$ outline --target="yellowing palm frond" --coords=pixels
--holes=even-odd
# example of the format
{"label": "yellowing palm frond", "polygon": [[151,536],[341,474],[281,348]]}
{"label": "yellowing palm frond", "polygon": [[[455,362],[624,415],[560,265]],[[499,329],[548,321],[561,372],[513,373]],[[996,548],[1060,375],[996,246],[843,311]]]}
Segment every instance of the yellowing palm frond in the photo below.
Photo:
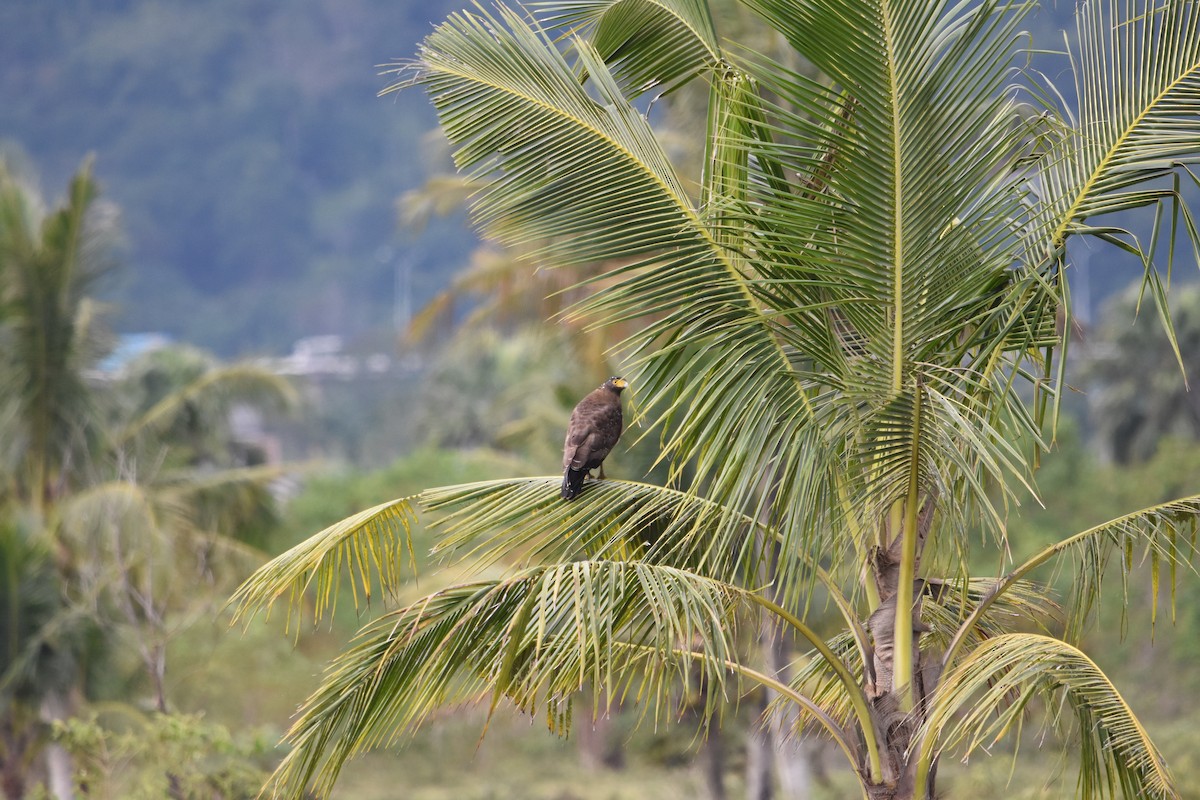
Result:
{"label": "yellowing palm frond", "polygon": [[1136,549],[1140,546],[1151,565],[1152,591],[1156,608],[1161,576],[1160,565],[1166,563],[1173,614],[1177,570],[1180,565],[1190,565],[1196,554],[1195,536],[1200,508],[1200,495],[1175,500],[1142,509],[1082,531],[1036,553],[1001,579],[996,580],[967,617],[946,649],[943,665],[949,665],[957,655],[964,639],[988,609],[1035,569],[1061,555],[1072,555],[1076,560],[1071,602],[1066,605],[1071,617],[1068,632],[1077,637],[1098,597],[1105,571],[1113,555],[1123,560],[1122,581],[1128,581]]}
{"label": "yellowing palm frond", "polygon": [[1042,635],[1017,633],[999,636],[985,641],[959,664],[944,674],[931,703],[931,712],[919,735],[923,745],[923,765],[940,754],[959,748],[966,757],[979,748],[989,747],[1007,735],[1020,730],[1021,718],[1033,700],[1040,699],[1053,706],[1062,701],[1060,714],[1073,715],[1078,739],[1079,771],[1078,796],[1084,800],[1109,797],[1170,798],[1179,797],[1164,761],[1128,704],[1096,664],[1079,650],[1059,640]]}
{"label": "yellowing palm frond", "polygon": [[451,587],[370,623],[359,635],[357,643],[333,664],[321,687],[309,698],[287,737],[294,747],[272,780],[276,796],[292,797],[310,785],[321,797],[328,794],[345,760],[396,738],[447,705],[505,696],[527,713],[546,712],[553,728],[565,730],[570,697],[590,682],[598,693],[603,685],[611,697],[634,696],[656,716],[670,717],[676,709],[675,685],[692,679],[697,665],[709,699],[706,714],[718,714],[721,700],[738,696],[737,679],[727,671],[736,661],[736,597],[723,585],[683,571],[637,563],[584,561],[521,570],[505,580],[476,582]]}
{"label": "yellowing palm frond", "polygon": [[311,586],[315,593],[314,619],[319,620],[334,610],[337,590],[343,571],[349,573],[356,606],[360,607],[371,602],[376,582],[385,594],[394,590],[401,582],[402,565],[406,554],[410,563],[414,562],[410,536],[414,515],[411,498],[401,498],[378,505],[338,522],[271,560],[242,584],[229,602],[236,606],[234,621],[244,620],[261,611],[268,611],[286,594],[289,627],[294,613],[301,617],[307,591]]}

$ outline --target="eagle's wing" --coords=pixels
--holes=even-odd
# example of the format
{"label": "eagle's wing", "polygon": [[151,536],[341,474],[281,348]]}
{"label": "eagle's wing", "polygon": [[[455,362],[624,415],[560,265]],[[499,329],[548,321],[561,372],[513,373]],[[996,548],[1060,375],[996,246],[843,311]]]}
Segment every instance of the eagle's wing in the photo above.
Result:
{"label": "eagle's wing", "polygon": [[619,438],[622,428],[622,416],[619,402],[599,402],[581,403],[572,413],[564,445],[563,467],[578,470],[594,468],[609,454]]}

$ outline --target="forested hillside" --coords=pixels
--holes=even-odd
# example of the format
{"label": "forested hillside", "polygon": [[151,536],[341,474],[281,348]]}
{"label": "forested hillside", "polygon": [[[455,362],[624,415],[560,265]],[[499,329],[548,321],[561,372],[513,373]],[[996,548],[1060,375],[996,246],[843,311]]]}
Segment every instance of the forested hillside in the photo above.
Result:
{"label": "forested hillside", "polygon": [[[15,0],[0,5],[0,151],[24,164],[47,187],[62,186],[89,152],[106,197],[119,205],[127,238],[126,267],[105,292],[116,304],[115,326],[122,331],[161,331],[226,354],[285,352],[298,337],[334,333],[351,337],[392,325],[399,286],[417,306],[444,286],[474,244],[462,219],[434,220],[419,235],[397,229],[394,200],[435,171],[448,169],[427,100],[419,91],[377,96],[394,79],[380,74],[389,63],[408,59],[436,21],[468,4],[458,0],[295,0],[286,4],[264,0],[54,0]],[[1091,283],[1080,286],[1084,311],[1137,274],[1137,265],[1103,264],[1088,270]],[[1042,10],[1030,20],[1033,32],[1049,48],[1060,48],[1071,9],[1068,4]]]}
{"label": "forested hillside", "polygon": [[298,336],[331,333],[350,335],[391,322],[397,268],[412,267],[416,301],[435,289],[471,246],[464,227],[453,222],[411,240],[396,233],[395,197],[421,181],[436,157],[426,157],[433,116],[420,92],[377,97],[392,79],[379,75],[384,64],[409,58],[434,22],[462,4],[456,0],[399,3],[394,0],[196,0],[182,3],[141,0],[18,0],[0,6],[0,149],[39,177],[51,198],[89,153],[95,153],[95,173],[108,199],[119,205],[128,241],[120,282],[106,288],[118,305],[119,330],[158,330],[228,353],[283,350]]}

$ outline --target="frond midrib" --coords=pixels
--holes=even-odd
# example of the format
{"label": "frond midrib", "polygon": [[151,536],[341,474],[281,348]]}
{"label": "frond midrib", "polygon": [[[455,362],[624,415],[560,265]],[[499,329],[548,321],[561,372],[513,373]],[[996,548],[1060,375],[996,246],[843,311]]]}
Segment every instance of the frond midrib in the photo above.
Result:
{"label": "frond midrib", "polygon": [[1051,253],[1058,252],[1064,244],[1070,226],[1093,188],[1106,173],[1109,166],[1121,151],[1142,122],[1182,83],[1200,69],[1200,59],[1196,59],[1188,68],[1184,70],[1137,113],[1126,128],[1120,132],[1110,148],[1106,152],[1085,182],[1072,203],[1061,218],[1050,239],[1051,245]]}
{"label": "frond midrib", "polygon": [[[674,206],[683,214],[707,246],[713,257],[725,270],[736,285],[745,302],[747,310],[760,320],[759,328],[772,344],[784,374],[790,373],[790,361],[781,343],[769,331],[764,314],[754,299],[745,278],[728,257],[725,250],[714,238],[691,205],[651,168],[627,147],[600,128],[536,97],[490,80],[441,65],[434,67],[439,72],[467,81],[484,85],[537,106],[557,117],[575,123],[599,139],[609,144],[637,169],[649,176]],[[809,399],[799,384],[792,382],[797,394],[805,409],[811,414]]]}
{"label": "frond midrib", "polygon": [[714,50],[706,39],[690,22],[661,0],[645,0],[665,11],[669,15],[675,18],[683,25],[704,48],[711,58],[714,65],[720,63],[721,59],[721,55],[719,51]]}
{"label": "frond midrib", "polygon": [[892,131],[890,145],[892,162],[893,222],[892,244],[893,248],[893,340],[892,391],[898,395],[903,387],[903,334],[904,330],[903,285],[904,250],[902,238],[903,208],[902,146],[900,139],[901,120],[900,113],[899,81],[896,68],[896,52],[895,33],[888,0],[882,0],[880,4],[881,19],[886,57],[885,67],[890,95]]}

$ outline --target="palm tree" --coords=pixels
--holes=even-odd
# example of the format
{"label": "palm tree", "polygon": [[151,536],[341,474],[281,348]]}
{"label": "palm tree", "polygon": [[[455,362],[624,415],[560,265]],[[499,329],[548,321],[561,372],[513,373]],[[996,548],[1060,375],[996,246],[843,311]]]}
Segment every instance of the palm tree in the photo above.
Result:
{"label": "palm tree", "polygon": [[[97,187],[92,177],[90,161],[85,161],[70,183],[66,199],[58,209],[47,211],[37,190],[0,163],[0,387],[0,425],[6,445],[0,463],[4,484],[0,491],[0,510],[7,518],[28,511],[35,529],[43,526],[56,501],[71,489],[85,469],[88,450],[98,437],[97,414],[87,372],[101,354],[103,338],[89,290],[109,266],[115,228],[112,213],[96,203]],[[51,742],[46,750],[49,785],[55,798],[72,797],[70,759],[60,746]],[[57,719],[68,712],[71,680],[46,685],[40,708],[42,718]],[[13,716],[20,710],[11,704],[4,724],[24,729],[39,719]]]}
{"label": "palm tree", "polygon": [[[561,0],[533,15],[505,8],[453,15],[426,40],[407,80],[429,92],[461,168],[483,183],[473,210],[483,231],[549,265],[614,264],[581,308],[610,322],[645,321],[622,345],[644,417],[662,427],[662,459],[674,468],[667,486],[601,480],[570,505],[555,499],[553,476],[432,489],[360,512],[275,559],[238,590],[243,614],[316,588],[315,613],[324,614],[343,565],[366,596],[396,584],[413,515],[428,513],[445,532],[438,553],[509,565],[509,571],[445,589],[369,622],[306,703],[288,736],[294,748],[273,779],[277,792],[328,794],[345,760],[419,724],[444,705],[480,696],[545,713],[553,729],[566,727],[568,697],[581,686],[638,700],[659,720],[671,716],[679,681],[701,682],[708,715],[752,687],[769,687],[779,699],[768,712],[824,732],[844,754],[867,798],[932,797],[940,754],[968,754],[1021,728],[1022,714],[1039,700],[1074,720],[1081,796],[1176,797],[1165,762],[1123,697],[1077,643],[1110,557],[1145,547],[1156,588],[1164,565],[1187,560],[1200,495],[1149,508],[1070,536],[997,577],[971,577],[965,560],[972,531],[982,528],[1003,554],[1005,511],[1032,478],[1056,419],[1071,315],[1068,241],[1090,237],[1141,256],[1149,295],[1167,308],[1152,255],[1173,252],[1177,234],[1198,238],[1178,186],[1181,167],[1200,158],[1200,6],[1176,0],[1081,5],[1068,50],[1078,108],[1027,65],[1021,23],[1033,4],[923,0],[744,0],[823,76],[813,80],[771,57],[721,42],[700,0]],[[708,85],[709,107],[699,198],[694,201],[652,131],[646,111],[653,98],[692,80]],[[787,681],[740,652],[739,630],[766,613],[810,650]],[[1066,560],[1076,576],[1061,632],[1027,633],[1020,625],[1052,626],[1049,599],[1032,578],[1040,565]],[[805,611],[818,591],[841,613],[843,633],[821,637]],[[1110,214],[1142,208],[1155,214],[1149,241],[1119,228]]]}
{"label": "palm tree", "polygon": [[25,521],[11,518],[0,520],[0,630],[4,631],[0,647],[0,746],[0,794],[13,800],[25,797],[31,775],[36,772],[34,761],[46,742],[48,731],[42,720],[42,703],[48,698],[65,693],[71,688],[83,627],[82,620],[63,606],[58,576],[49,546]]}
{"label": "palm tree", "polygon": [[114,216],[96,203],[97,189],[88,161],[72,179],[64,205],[48,213],[37,192],[0,166],[0,315],[3,358],[0,364],[5,410],[15,420],[20,435],[8,455],[13,460],[11,494],[39,510],[67,488],[68,470],[96,436],[96,416],[86,372],[101,355],[102,339],[90,290],[111,263]]}
{"label": "palm tree", "polygon": [[196,580],[229,580],[232,565],[243,576],[257,554],[227,534],[270,502],[264,485],[278,469],[239,469],[214,457],[232,403],[292,403],[296,393],[285,380],[250,364],[221,366],[193,354],[179,375],[163,376],[130,403],[126,384],[96,374],[105,339],[90,290],[110,266],[114,231],[112,211],[97,203],[98,190],[85,161],[60,208],[47,212],[37,191],[0,166],[0,442],[0,560],[5,564],[4,643],[0,658],[0,777],[14,798],[35,769],[34,756],[45,750],[49,792],[59,799],[73,796],[73,768],[66,750],[46,738],[46,722],[66,718],[81,702],[83,636],[64,635],[88,623],[108,631],[132,632],[153,688],[156,709],[168,711],[163,680],[167,639],[204,601]]}

